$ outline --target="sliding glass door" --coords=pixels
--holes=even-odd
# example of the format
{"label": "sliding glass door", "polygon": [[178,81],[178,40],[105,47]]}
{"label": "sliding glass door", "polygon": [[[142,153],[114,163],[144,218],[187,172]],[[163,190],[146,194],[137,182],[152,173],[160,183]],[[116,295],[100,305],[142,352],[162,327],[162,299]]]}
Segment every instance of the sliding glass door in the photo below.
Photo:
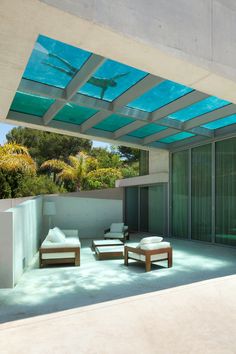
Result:
{"label": "sliding glass door", "polygon": [[189,167],[188,160],[189,152],[186,150],[173,154],[172,163],[172,236],[179,238],[188,238],[188,187],[189,173],[188,171]]}
{"label": "sliding glass door", "polygon": [[195,148],[192,149],[191,164],[191,238],[197,240],[211,242],[212,234],[211,235],[212,225],[212,215],[211,217],[212,209],[212,160],[211,151],[212,149],[211,144],[206,145]]}
{"label": "sliding glass door", "polygon": [[235,246],[236,244],[236,138],[226,140],[222,141],[216,143],[216,242],[218,243],[230,245]]}

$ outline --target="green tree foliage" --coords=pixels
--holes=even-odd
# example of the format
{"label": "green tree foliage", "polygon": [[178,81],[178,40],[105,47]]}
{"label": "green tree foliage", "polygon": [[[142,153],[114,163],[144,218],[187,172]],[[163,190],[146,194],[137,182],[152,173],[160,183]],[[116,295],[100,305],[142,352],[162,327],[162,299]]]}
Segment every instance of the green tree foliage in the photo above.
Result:
{"label": "green tree foliage", "polygon": [[78,190],[76,191],[83,189],[83,187],[87,172],[90,167],[91,170],[93,162],[91,157],[88,157],[85,153],[81,152],[75,156],[70,155],[68,158],[68,163],[61,160],[54,159],[46,161],[41,165],[41,170],[50,172],[54,172],[56,175],[56,180],[61,186],[64,185],[71,191]]}
{"label": "green tree foliage", "polygon": [[66,191],[63,187],[56,185],[50,177],[41,175],[39,176],[35,176],[32,178],[26,177],[22,179],[17,194],[18,197],[25,196],[31,196],[45,194],[65,193]]}
{"label": "green tree foliage", "polygon": [[138,149],[122,146],[118,146],[118,153],[120,154],[121,158],[125,160],[125,161],[129,163],[138,162],[140,158],[140,150]]}
{"label": "green tree foliage", "polygon": [[115,187],[115,181],[122,178],[122,174],[121,173],[118,169],[112,168],[102,168],[97,170],[89,172],[86,179],[85,184],[85,189],[89,190],[96,189],[112,188]]}
{"label": "green tree foliage", "polygon": [[85,151],[89,152],[93,143],[89,140],[48,132],[28,128],[18,127],[12,129],[6,136],[8,142],[14,142],[18,144],[26,146],[29,150],[29,152],[32,157],[36,162],[39,167],[44,161],[56,158],[57,159],[61,159],[65,161],[69,155],[76,155],[80,151]]}
{"label": "green tree foliage", "polygon": [[97,160],[98,168],[120,168],[122,165],[122,161],[121,161],[119,153],[116,151],[115,150],[109,151],[107,149],[101,148],[93,148],[91,151],[91,156],[95,158]]}
{"label": "green tree foliage", "polygon": [[36,165],[34,161],[30,155],[28,150],[26,147],[13,143],[8,143],[0,147],[0,199],[22,197],[32,195],[42,194],[47,193],[56,193],[60,191],[60,190],[55,184],[52,180],[45,176],[36,176]]}

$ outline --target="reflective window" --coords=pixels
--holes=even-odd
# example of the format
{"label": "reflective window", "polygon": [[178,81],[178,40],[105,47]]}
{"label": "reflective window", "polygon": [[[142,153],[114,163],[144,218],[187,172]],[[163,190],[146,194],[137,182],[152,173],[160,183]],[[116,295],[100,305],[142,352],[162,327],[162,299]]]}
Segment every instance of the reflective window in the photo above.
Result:
{"label": "reflective window", "polygon": [[10,110],[42,117],[47,111],[54,102],[56,100],[48,98],[34,95],[21,92],[17,92],[12,103]]}
{"label": "reflective window", "polygon": [[174,135],[169,136],[158,141],[165,143],[172,143],[182,140],[195,136],[196,135],[191,133],[185,132],[182,132],[178,133]]}
{"label": "reflective window", "polygon": [[223,100],[220,99],[216,97],[212,96],[198,102],[174,113],[169,115],[168,117],[174,119],[184,122],[194,118],[198,116],[212,111],[216,109],[220,108],[229,104],[230,102]]}
{"label": "reflective window", "polygon": [[81,124],[86,120],[95,114],[97,111],[93,109],[85,107],[81,107],[76,105],[72,103],[67,103],[54,118],[54,120],[58,121],[62,121],[68,123],[73,123],[77,125]]}
{"label": "reflective window", "polygon": [[78,92],[92,97],[106,100],[108,101],[112,101],[118,97],[128,89],[145,77],[147,73],[142,71],[118,62],[108,59],[95,73],[88,81]]}
{"label": "reflective window", "polygon": [[162,82],[158,85],[147,92],[140,97],[128,104],[128,106],[134,108],[150,112],[154,111],[171,102],[192,91],[192,89],[186,86],[167,80],[167,81]]}
{"label": "reflective window", "polygon": [[128,134],[128,135],[140,138],[144,138],[145,137],[159,132],[163,130],[168,129],[166,127],[157,125],[158,124],[151,123],[149,124],[144,126],[134,131],[133,132]]}
{"label": "reflective window", "polygon": [[65,88],[70,81],[91,55],[91,53],[44,36],[40,35],[37,40],[24,73],[23,78],[62,88]]}
{"label": "reflective window", "polygon": [[94,127],[94,128],[107,131],[113,132],[133,122],[135,120],[131,118],[114,114],[113,114],[95,126]]}
{"label": "reflective window", "polygon": [[229,116],[228,116],[224,118],[219,119],[210,123],[203,125],[203,127],[208,129],[212,129],[212,130],[221,128],[229,125],[234,124],[236,123],[236,114],[233,115]]}

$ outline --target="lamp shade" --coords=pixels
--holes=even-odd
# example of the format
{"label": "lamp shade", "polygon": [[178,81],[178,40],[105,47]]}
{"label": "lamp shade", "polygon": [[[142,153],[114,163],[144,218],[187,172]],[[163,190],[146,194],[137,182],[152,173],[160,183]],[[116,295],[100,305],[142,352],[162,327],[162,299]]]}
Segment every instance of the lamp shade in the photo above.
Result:
{"label": "lamp shade", "polygon": [[55,203],[53,202],[45,202],[43,206],[43,214],[46,215],[50,216],[55,215],[56,215],[56,210]]}

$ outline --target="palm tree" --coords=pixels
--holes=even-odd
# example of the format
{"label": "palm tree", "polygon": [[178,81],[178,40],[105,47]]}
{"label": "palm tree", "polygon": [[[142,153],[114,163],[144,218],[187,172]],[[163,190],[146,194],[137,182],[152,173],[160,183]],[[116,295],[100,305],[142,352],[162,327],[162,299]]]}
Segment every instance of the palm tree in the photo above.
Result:
{"label": "palm tree", "polygon": [[83,188],[83,184],[87,174],[89,162],[92,159],[85,154],[86,153],[81,152],[74,156],[69,156],[68,163],[61,160],[54,159],[45,161],[41,166],[41,170],[46,170],[53,171],[56,175],[56,179],[61,185],[65,182],[74,182],[76,185],[77,192]]}
{"label": "palm tree", "polygon": [[36,172],[36,165],[34,161],[30,155],[28,149],[25,147],[21,145],[14,143],[7,143],[2,146],[0,146],[0,168],[2,171],[9,172],[20,172],[27,175],[34,175]]}

